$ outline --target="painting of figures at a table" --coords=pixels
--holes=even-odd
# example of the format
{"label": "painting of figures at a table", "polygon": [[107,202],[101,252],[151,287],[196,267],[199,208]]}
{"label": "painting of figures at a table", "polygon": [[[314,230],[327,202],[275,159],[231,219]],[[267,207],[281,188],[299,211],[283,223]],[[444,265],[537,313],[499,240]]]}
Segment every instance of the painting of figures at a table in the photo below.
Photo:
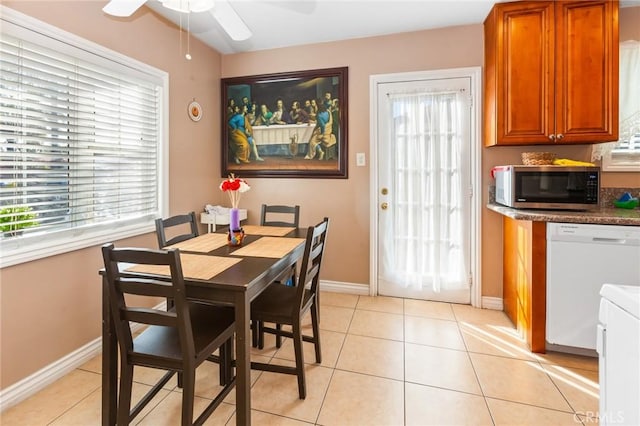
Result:
{"label": "painting of figures at a table", "polygon": [[340,68],[222,79],[222,89],[224,102],[223,119],[222,176],[232,173],[240,176],[279,177],[320,177],[347,178],[347,124],[346,119],[347,67]]}

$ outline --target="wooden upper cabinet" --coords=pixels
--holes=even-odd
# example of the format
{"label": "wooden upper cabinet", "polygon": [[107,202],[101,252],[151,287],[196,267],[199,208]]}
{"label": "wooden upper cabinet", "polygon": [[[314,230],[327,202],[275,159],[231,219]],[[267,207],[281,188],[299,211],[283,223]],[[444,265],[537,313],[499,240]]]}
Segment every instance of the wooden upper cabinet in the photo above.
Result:
{"label": "wooden upper cabinet", "polygon": [[611,0],[587,1],[527,1],[496,4],[485,21],[485,145],[513,145],[604,142],[618,140],[618,2]]}

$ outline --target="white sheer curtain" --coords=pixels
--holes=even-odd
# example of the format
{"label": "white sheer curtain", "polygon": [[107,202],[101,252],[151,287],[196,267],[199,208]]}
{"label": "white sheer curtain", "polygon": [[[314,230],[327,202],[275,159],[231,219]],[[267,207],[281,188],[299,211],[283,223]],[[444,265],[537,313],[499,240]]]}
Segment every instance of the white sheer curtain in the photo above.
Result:
{"label": "white sheer curtain", "polygon": [[391,212],[393,216],[391,226],[386,227],[386,238],[395,243],[386,245],[381,257],[396,284],[405,287],[423,288],[428,285],[436,292],[469,288],[467,261],[464,248],[468,226],[463,216],[463,185],[461,177],[462,109],[468,99],[460,90],[432,93],[389,94],[390,103],[394,120],[391,135],[394,168]]}
{"label": "white sheer curtain", "polygon": [[619,131],[619,141],[594,145],[592,149],[592,161],[599,160],[608,155],[622,143],[628,143],[633,135],[640,133],[640,41],[630,40],[620,43],[619,60],[619,120],[620,124]]}

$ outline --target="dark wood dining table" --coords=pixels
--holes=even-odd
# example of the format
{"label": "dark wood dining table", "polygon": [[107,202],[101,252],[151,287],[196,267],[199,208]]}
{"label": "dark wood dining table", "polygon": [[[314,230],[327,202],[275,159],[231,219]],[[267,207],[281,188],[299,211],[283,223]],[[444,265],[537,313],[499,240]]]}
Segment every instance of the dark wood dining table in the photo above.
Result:
{"label": "dark wood dining table", "polygon": [[[250,305],[251,301],[256,297],[287,269],[303,256],[306,229],[282,228],[278,230],[271,227],[248,226],[246,235],[241,247],[231,247],[226,244],[219,246],[220,240],[214,235],[226,235],[223,230],[213,234],[206,234],[176,245],[180,249],[183,261],[187,298],[192,300],[228,303],[235,307],[236,338],[235,342],[236,356],[236,425],[251,425],[251,414]],[[102,425],[116,425],[117,401],[117,369],[118,365],[117,340],[110,312],[109,290],[102,269],[102,330]],[[214,266],[214,261],[221,258],[232,258],[241,260],[212,276],[207,277],[207,262]],[[149,276],[168,280],[166,276],[137,271],[127,270],[123,273]],[[185,258],[199,263],[195,269],[185,263]],[[194,271],[189,277],[190,269]]]}

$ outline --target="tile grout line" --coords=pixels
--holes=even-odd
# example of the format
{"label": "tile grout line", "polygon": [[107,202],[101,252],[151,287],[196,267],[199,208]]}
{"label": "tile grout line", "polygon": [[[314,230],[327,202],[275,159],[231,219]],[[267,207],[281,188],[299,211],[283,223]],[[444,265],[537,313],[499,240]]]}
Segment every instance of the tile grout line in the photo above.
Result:
{"label": "tile grout line", "polygon": [[570,408],[572,413],[574,417],[578,414],[573,406],[566,396],[562,391],[557,384],[553,379],[547,370],[542,364],[539,360],[535,360],[550,381],[560,394]]}
{"label": "tile grout line", "polygon": [[[63,416],[74,408],[81,404],[81,402],[85,400],[91,396],[94,392],[99,391],[101,390],[101,386],[100,384],[97,388],[88,393],[61,413],[60,414],[56,416],[47,423],[47,425],[50,425],[54,423]],[[97,373],[89,371],[81,370],[79,371],[87,372],[101,376],[102,375]],[[1,417],[0,415],[0,419],[1,421]],[[78,370],[80,369],[75,369]]]}
{"label": "tile grout line", "polygon": [[319,409],[314,422],[314,425],[318,425],[318,422],[332,381],[336,370],[338,370],[337,365],[341,354],[349,334],[349,329],[353,320],[357,307],[360,297],[359,295],[350,318],[349,323],[345,332],[345,336],[343,340],[337,355],[335,363],[331,370],[331,374],[329,378],[328,384],[325,391],[321,401]]}
{"label": "tile grout line", "polygon": [[406,299],[404,299],[402,304],[403,308],[403,324],[402,331],[403,335],[402,342],[403,342],[402,346],[403,354],[402,358],[403,366],[403,416],[403,421],[405,426],[406,426],[407,422],[407,372],[407,361],[406,357],[407,353],[406,348],[406,325]]}
{"label": "tile grout line", "polygon": [[459,320],[458,320],[454,310],[452,309],[454,316],[456,319],[456,324],[459,332],[461,336],[467,357],[471,366],[479,388],[488,413],[493,425],[495,426],[496,423],[494,417],[487,400],[487,396],[480,380],[475,366],[471,357],[467,343],[461,330]]}

